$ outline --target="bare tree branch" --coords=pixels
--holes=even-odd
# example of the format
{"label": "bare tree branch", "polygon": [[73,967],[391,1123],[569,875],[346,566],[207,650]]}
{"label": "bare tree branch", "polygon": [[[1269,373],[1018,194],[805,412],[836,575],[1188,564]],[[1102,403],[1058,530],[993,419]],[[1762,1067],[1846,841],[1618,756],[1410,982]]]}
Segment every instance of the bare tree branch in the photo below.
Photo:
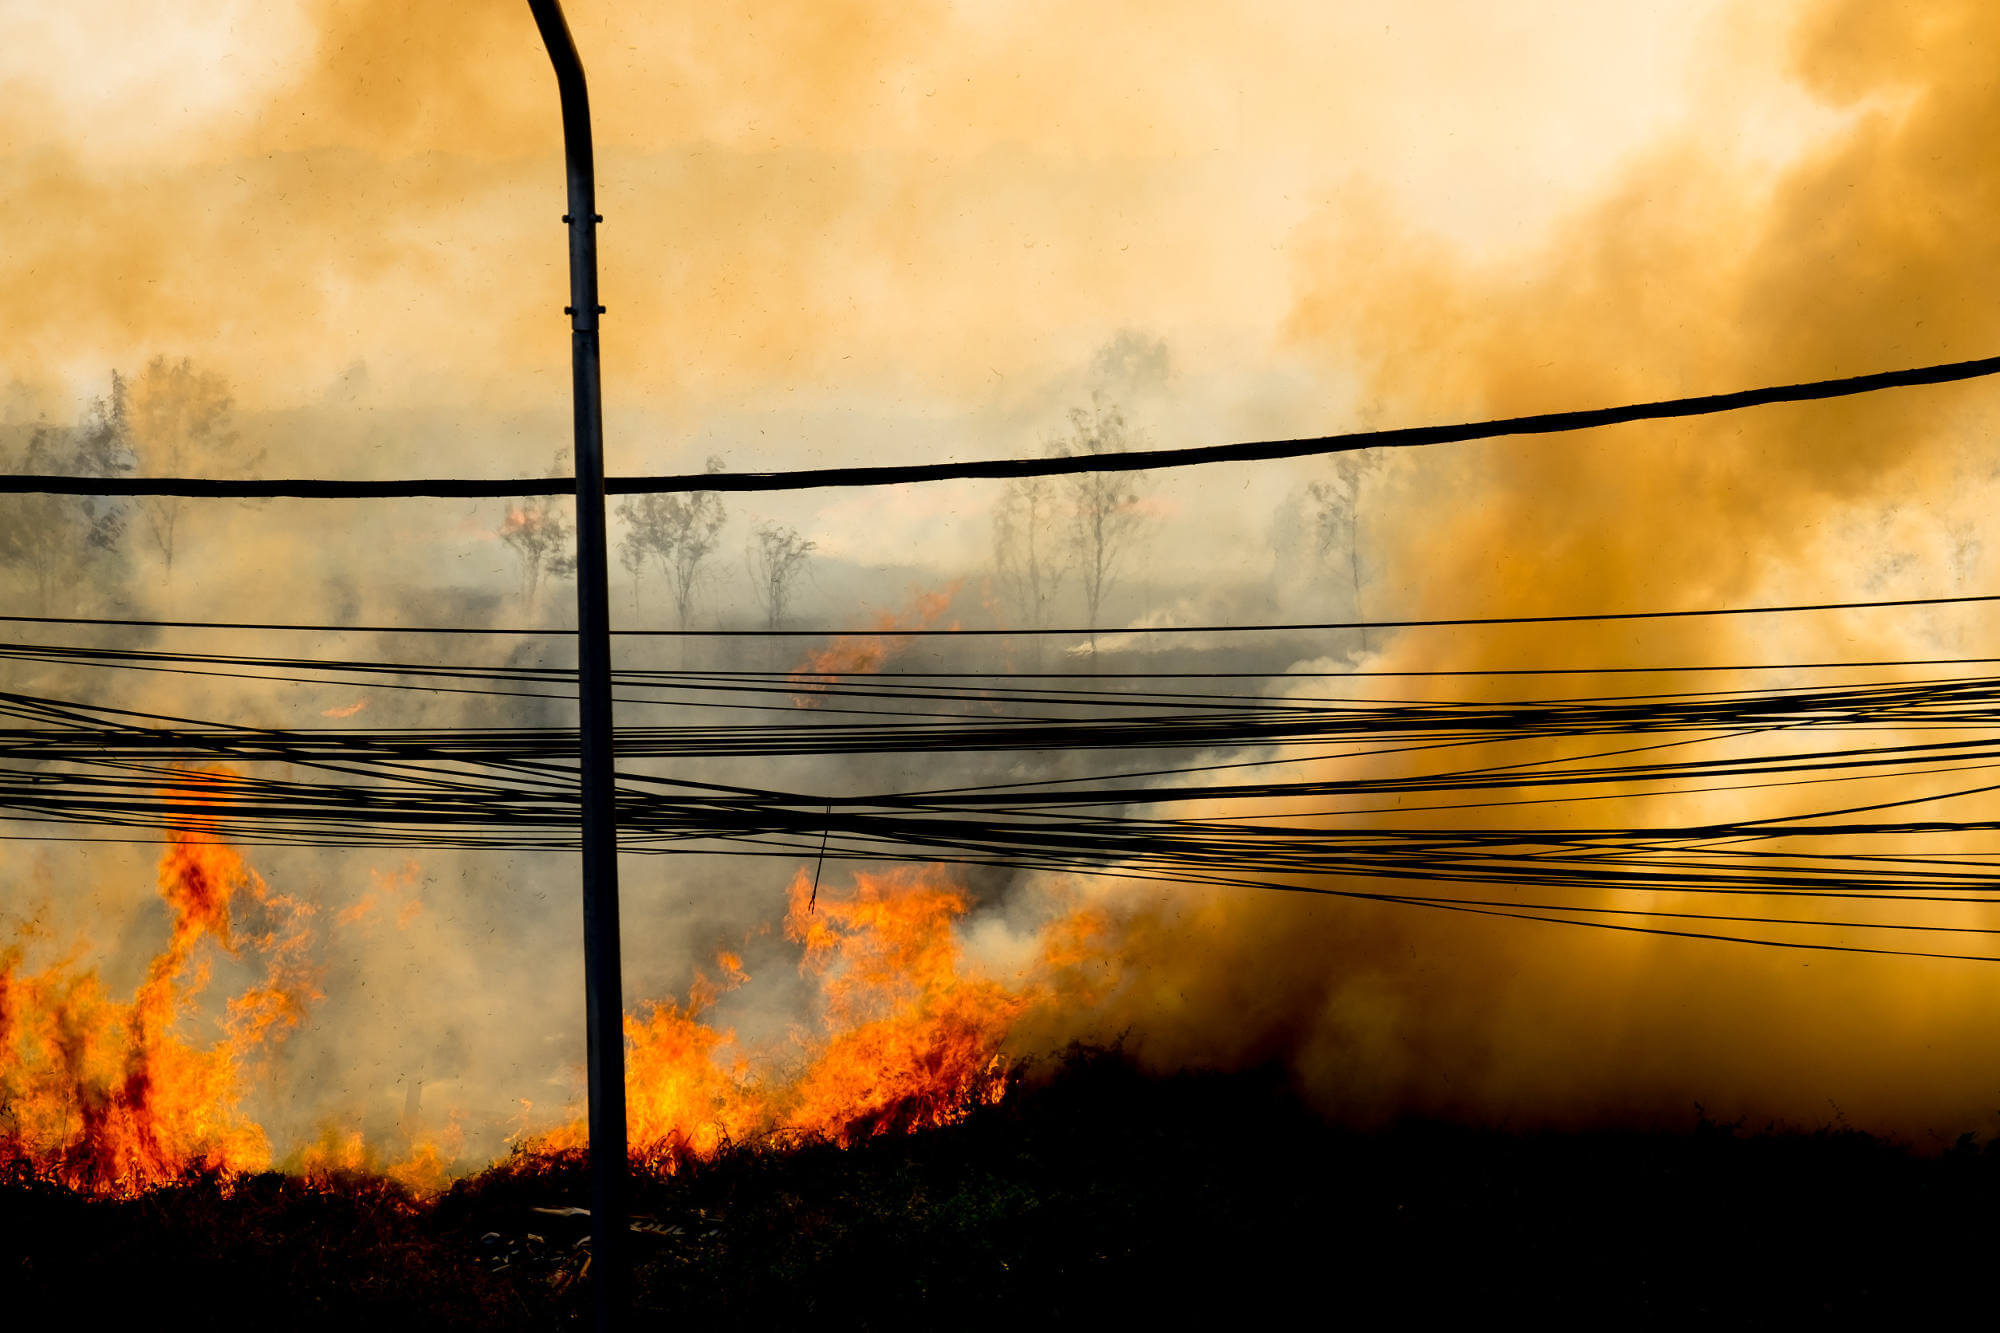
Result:
{"label": "bare tree branch", "polygon": [[[176,476],[240,477],[249,475],[262,461],[262,451],[246,458],[238,454],[239,435],[231,426],[232,399],[225,381],[213,372],[197,370],[190,360],[154,356],[129,388],[128,410],[132,449],[145,473]],[[187,502],[184,497],[155,495],[138,500],[149,536],[170,580],[181,541],[181,519]]]}
{"label": "bare tree branch", "polygon": [[817,543],[805,539],[794,529],[766,522],[758,525],[752,535],[746,554],[746,560],[759,597],[766,609],[768,629],[777,630],[783,623],[794,583]]}
{"label": "bare tree branch", "polygon": [[[520,563],[521,591],[524,602],[532,606],[545,576],[570,577],[575,574],[574,524],[569,512],[571,502],[567,496],[528,497],[509,505],[498,532],[500,539],[513,550]],[[567,449],[556,452],[548,476],[570,475]]]}
{"label": "bare tree branch", "polygon": [[[619,546],[620,563],[634,575],[636,605],[639,574],[649,560],[656,561],[667,579],[681,629],[687,629],[704,574],[704,566],[717,547],[727,517],[719,493],[696,491],[683,493],[655,493],[629,497],[618,506],[617,514],[627,524]],[[712,457],[707,460],[706,471],[719,474],[724,468],[723,459]]]}
{"label": "bare tree branch", "polygon": [[[1070,544],[1083,598],[1087,625],[1097,627],[1106,593],[1114,586],[1121,557],[1141,528],[1144,515],[1139,506],[1146,484],[1145,473],[1077,473],[1063,479],[1070,503]],[[1134,435],[1121,408],[1094,394],[1091,407],[1071,409],[1071,433],[1057,444],[1056,452],[1063,455],[1125,453]],[[1090,641],[1094,658],[1096,645],[1094,633]]]}

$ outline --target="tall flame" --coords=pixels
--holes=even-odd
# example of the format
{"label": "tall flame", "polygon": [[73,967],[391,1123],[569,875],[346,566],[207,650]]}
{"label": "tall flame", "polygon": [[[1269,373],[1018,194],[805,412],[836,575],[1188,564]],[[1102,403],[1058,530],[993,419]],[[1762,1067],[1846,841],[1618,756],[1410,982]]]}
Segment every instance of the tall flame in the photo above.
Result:
{"label": "tall flame", "polygon": [[947,1123],[976,1103],[995,1099],[1004,1086],[1003,1041],[1031,1000],[1030,987],[1009,988],[994,980],[965,974],[953,926],[969,907],[964,891],[933,870],[857,876],[854,895],[812,910],[803,873],[792,881],[786,932],[804,947],[803,969],[821,984],[823,1039],[793,1090],[786,1120],[788,1128],[847,1141],[874,1133]]}
{"label": "tall flame", "polygon": [[[711,1014],[723,996],[751,981],[739,956],[724,951],[713,976],[699,972],[685,1000],[654,1003],[626,1016],[631,1139],[636,1159],[664,1171],[757,1137],[855,1142],[868,1136],[950,1123],[1006,1090],[1022,1020],[1091,998],[1075,978],[1105,959],[1103,923],[1088,911],[1070,911],[1041,930],[1032,963],[1005,977],[971,965],[959,931],[972,904],[966,889],[940,866],[855,874],[850,888],[815,895],[804,871],[790,885],[783,934],[799,948],[799,971],[809,984],[810,1011],[775,1048],[748,1052]],[[70,958],[30,971],[23,940],[0,953],[0,1162],[98,1194],[131,1194],[194,1175],[251,1172],[273,1165],[273,1144],[243,1106],[264,1057],[319,996],[304,963],[312,909],[273,892],[233,848],[204,831],[174,832],[158,863],[157,885],[170,929],[128,1003],[113,996],[96,972]],[[439,1133],[408,1132],[396,1159],[350,1127],[332,1124],[287,1157],[286,1166],[310,1178],[378,1174],[421,1194],[444,1188],[465,1146],[456,1119]],[[227,1000],[209,1042],[190,1036],[217,955],[261,960],[265,975]],[[582,1147],[587,1136],[580,1120],[528,1144],[532,1152]],[[408,887],[409,867],[376,880],[384,896]]]}
{"label": "tall flame", "polygon": [[[849,1144],[872,1135],[947,1124],[1004,1093],[1011,1070],[1011,1038],[1027,1015],[1089,994],[1074,983],[1079,967],[1102,960],[1103,924],[1088,910],[1071,911],[1042,930],[1034,963],[1006,981],[970,967],[957,928],[971,905],[966,891],[940,866],[857,873],[850,893],[812,895],[809,877],[801,871],[789,886],[785,934],[801,947],[800,972],[813,983],[813,1019],[793,1028],[788,1049],[754,1052],[739,1049],[734,1032],[706,1018],[723,992],[749,981],[736,955],[721,955],[722,982],[699,973],[685,1004],[661,1002],[627,1018],[629,1128],[635,1158],[665,1169],[756,1137],[815,1138]],[[528,1144],[531,1153],[583,1147],[586,1131],[580,1121]]]}
{"label": "tall flame", "polygon": [[[129,1193],[193,1174],[258,1170],[271,1162],[271,1148],[262,1129],[241,1110],[246,1071],[254,1059],[297,1023],[317,995],[302,960],[311,908],[274,893],[236,851],[205,833],[176,831],[160,859],[157,886],[171,916],[169,942],[152,960],[130,1003],[113,998],[96,972],[63,960],[40,971],[26,971],[20,942],[0,955],[0,1160],[93,1193]],[[266,961],[266,976],[227,1001],[219,1037],[204,1046],[183,1035],[207,982],[211,950],[240,958],[246,946]],[[258,923],[248,938],[238,940],[245,916]]]}

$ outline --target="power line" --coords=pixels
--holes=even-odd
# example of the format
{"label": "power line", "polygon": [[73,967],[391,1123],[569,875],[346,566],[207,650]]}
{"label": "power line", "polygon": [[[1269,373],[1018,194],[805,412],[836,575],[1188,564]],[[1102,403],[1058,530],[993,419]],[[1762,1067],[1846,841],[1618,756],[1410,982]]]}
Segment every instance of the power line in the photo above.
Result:
{"label": "power line", "polygon": [[[1982,955],[1773,937],[1794,930],[1970,936],[1986,930],[1917,915],[1936,906],[1994,903],[1996,821],[1941,808],[1993,789],[1983,776],[2000,765],[1999,678],[1767,690],[1510,701],[1274,700],[1141,699],[1147,716],[1046,717],[1051,701],[963,692],[954,725],[824,723],[812,709],[785,723],[625,728],[620,751],[634,760],[960,751],[1226,749],[1365,743],[1384,763],[1253,782],[1215,782],[1229,762],[1051,780],[1086,790],[1036,790],[1017,782],[834,796],[669,777],[634,767],[618,775],[616,802],[629,853],[814,858],[928,862],[1290,891],[1512,918],[1769,946],[1994,961]],[[0,817],[56,840],[108,841],[146,830],[193,830],[259,846],[545,851],[576,846],[575,731],[561,726],[272,730],[11,692],[1,696]],[[1828,789],[1832,784],[1948,774],[1946,786],[1885,801],[1827,795],[1813,808],[1708,823],[1676,803],[1725,791]],[[1439,811],[1564,804],[1610,798],[1661,811],[1658,822],[1436,825]],[[1659,893],[1798,901],[1903,903],[1897,920],[1828,906],[1815,915],[1651,901]],[[1593,745],[1514,762],[1502,751],[1431,763],[1456,746],[1623,736],[1653,737],[1654,743],[1605,751]],[[350,670],[538,680],[554,669],[352,662]],[[1794,736],[1805,743],[1671,758],[1660,751],[1752,737]],[[1827,746],[1810,734],[1893,727],[1898,741]],[[102,664],[166,666],[173,654],[114,651]],[[1874,822],[1875,813],[1916,804],[1940,806],[1933,818]],[[795,680],[726,686],[795,697]],[[1901,739],[1903,732],[1972,729],[1967,739]],[[1371,813],[1423,819],[1421,824],[1349,823]],[[1444,886],[1478,886],[1479,897],[1439,897]],[[1030,716],[993,715],[994,705],[1031,705]],[[94,650],[69,648],[64,660],[85,662]]]}
{"label": "power line", "polygon": [[[1264,623],[1031,628],[837,627],[786,629],[612,629],[613,636],[663,638],[782,639],[846,637],[880,639],[1030,637],[1114,637],[1124,635],[1283,633],[1389,629],[1468,628],[1602,622],[1615,622],[1972,605],[2000,602],[2000,594],[1967,595],[1688,609],[1506,616]],[[567,627],[505,627],[174,620],[110,617],[0,615],[0,623],[126,628],[274,632],[354,633],[572,638],[575,630]],[[807,677],[842,673],[805,671],[797,674]],[[1712,670],[1704,668],[1644,668],[1650,670]],[[1261,677],[1287,673],[1247,673]],[[1430,673],[1381,673],[1410,676]]]}
{"label": "power line", "polygon": [[[921,859],[1227,884],[1229,872],[1602,892],[1943,899],[1940,888],[1985,900],[1993,867],[1951,847],[2000,827],[1979,818],[1857,823],[1852,816],[1979,795],[1992,784],[1760,819],[1620,828],[1345,828],[1318,823],[1369,812],[1325,809],[1273,823],[1300,800],[1395,797],[1401,813],[1594,799],[1598,787],[1630,800],[1871,778],[1992,769],[2000,741],[1983,739],[1688,760],[1606,763],[1627,751],[1450,771],[1217,785],[1218,764],[1166,770],[1208,780],[1158,785],[1106,772],[1080,792],[1034,791],[1019,783],[836,798],[621,773],[615,799],[634,852],[794,855],[816,839],[834,859]],[[131,829],[195,828],[289,845],[542,849],[575,846],[574,732],[561,727],[293,731],[247,728],[9,694],[3,710],[32,725],[0,732],[0,811],[13,820]],[[1058,691],[992,692],[931,684],[849,681],[832,672],[697,681],[690,673],[632,672],[627,685],[707,693],[816,696],[1033,706],[1028,716],[921,715],[922,722],[652,727],[621,732],[634,759],[1262,747],[1401,741],[1400,749],[1640,732],[1724,739],[1723,728],[1990,727],[1996,682],[1976,679],[1787,691],[1498,702],[1264,699],[1147,694],[1118,698],[1120,717],[1046,716],[1048,709],[1110,704]],[[1564,431],[2000,374],[2000,357],[1985,361],[1650,404],[1449,426],[1130,454],[895,467],[614,479],[612,491],[748,491],[1139,470]],[[1267,624],[1022,629],[625,630],[626,636],[671,638],[968,637],[1234,634],[1522,626],[1988,604],[2000,594],[1649,611]],[[1643,919],[1824,929],[1940,931],[1948,926],[1359,892],[1265,881],[1261,886],[1607,929],[1844,952],[1967,957],[1656,928]],[[554,495],[568,480],[403,482],[222,481],[0,476],[0,492],[362,497]],[[141,629],[568,637],[571,630],[5,616],[0,622]],[[543,683],[567,672],[215,656],[208,665],[430,675],[460,682]],[[6,655],[158,670],[197,669],[189,656],[19,645]],[[1134,817],[1126,811],[1191,801],[1253,806],[1253,814],[1187,819]],[[211,759],[283,767],[270,775],[189,775],[182,764]],[[1868,852],[1927,835],[1953,844],[1930,854]],[[1403,803],[1449,794],[1474,797],[1451,806]],[[1478,797],[1479,793],[1531,792],[1526,802]],[[698,708],[756,708],[707,698]]]}
{"label": "power line", "polygon": [[[1695,417],[1770,405],[1826,400],[1898,388],[1958,382],[2000,374],[2000,356],[1974,360],[1668,400],[1468,422],[1195,447],[909,465],[854,466],[788,470],[606,477],[607,494],[789,491],[978,479],[1005,479],[1162,469],[1236,462],[1272,461],[1381,448],[1409,448],[1511,436],[1563,433],[1642,421]],[[77,476],[20,473],[0,476],[0,493],[267,499],[519,498],[573,494],[574,478],[494,479],[439,478],[375,480],[305,479],[237,479]]]}

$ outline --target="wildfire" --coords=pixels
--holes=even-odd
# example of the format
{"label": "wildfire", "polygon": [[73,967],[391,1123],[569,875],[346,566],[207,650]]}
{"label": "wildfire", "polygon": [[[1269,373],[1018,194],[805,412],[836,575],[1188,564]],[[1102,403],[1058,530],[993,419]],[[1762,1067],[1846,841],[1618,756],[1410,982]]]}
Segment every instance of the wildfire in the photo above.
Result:
{"label": "wildfire", "polygon": [[824,1040],[798,1082],[786,1127],[847,1141],[873,1133],[947,1123],[978,1102],[995,1100],[1004,1087],[1003,1040],[1032,999],[1027,989],[1010,989],[993,980],[964,974],[954,923],[969,907],[964,892],[932,871],[901,871],[879,876],[858,875],[854,895],[845,901],[829,898],[821,911],[808,911],[807,882],[803,873],[792,882],[786,934],[804,946],[803,968],[820,981]]}
{"label": "wildfire", "polygon": [[911,643],[909,631],[933,627],[950,606],[962,584],[955,582],[941,589],[917,595],[905,612],[879,612],[872,634],[839,636],[824,648],[808,654],[790,673],[792,680],[809,691],[794,696],[794,702],[802,707],[817,707],[827,686],[837,683],[839,675],[877,672]]}
{"label": "wildfire", "polygon": [[440,1135],[416,1137],[402,1158],[390,1161],[358,1130],[329,1124],[323,1127],[317,1139],[297,1152],[286,1164],[287,1169],[313,1182],[326,1183],[354,1177],[386,1177],[418,1196],[441,1193],[452,1180],[452,1167],[464,1148],[461,1128],[454,1119]]}
{"label": "wildfire", "polygon": [[[970,968],[956,929],[971,905],[965,890],[938,866],[856,874],[850,894],[811,896],[809,876],[802,872],[791,882],[784,933],[802,948],[800,971],[814,982],[814,1016],[792,1030],[789,1050],[750,1053],[739,1049],[733,1030],[712,1025],[705,1017],[722,994],[748,980],[736,955],[721,955],[722,981],[699,973],[685,1004],[663,1002],[627,1018],[629,1125],[634,1158],[668,1171],[688,1158],[708,1158],[730,1143],[761,1137],[818,1138],[849,1144],[872,1135],[943,1125],[1004,1094],[1011,1070],[1009,1040],[1025,1015],[1054,1002],[1071,1002],[1088,993],[1075,979],[1088,964],[1102,961],[1103,922],[1091,911],[1071,912],[1043,931],[1036,963],[1011,984]],[[531,1153],[582,1147],[586,1129],[579,1121],[527,1145]]]}
{"label": "wildfire", "polygon": [[[37,972],[25,971],[19,943],[0,955],[0,1160],[93,1193],[130,1193],[193,1174],[256,1170],[270,1165],[271,1149],[263,1130],[240,1109],[247,1070],[318,998],[302,960],[312,908],[272,892],[235,850],[202,832],[175,831],[158,865],[158,889],[171,915],[170,935],[128,1004],[111,996],[96,972],[64,961]],[[209,956],[214,949],[237,958],[247,949],[266,961],[265,977],[227,1001],[219,1038],[203,1046],[182,1032],[209,978]],[[258,927],[240,939],[246,918]]]}
{"label": "wildfire", "polygon": [[[654,1002],[627,1016],[629,1125],[635,1161],[666,1172],[754,1138],[854,1142],[873,1135],[947,1124],[1005,1092],[1024,1019],[1089,1003],[1096,992],[1081,981],[1107,960],[1104,923],[1087,910],[1063,914],[1040,933],[1027,966],[998,970],[973,965],[960,935],[972,899],[943,867],[857,873],[844,889],[829,885],[815,899],[807,872],[792,879],[783,926],[808,985],[808,1007],[783,1040],[749,1051],[713,1015],[722,997],[751,982],[740,956],[724,952],[681,1001]],[[269,1053],[319,996],[304,961],[313,909],[274,892],[234,849],[205,831],[174,832],[158,863],[157,888],[169,916],[169,936],[127,1002],[114,997],[96,971],[69,958],[32,971],[24,940],[0,953],[0,1164],[95,1194],[130,1194],[196,1175],[269,1170],[274,1147],[243,1104]],[[288,1148],[283,1167],[309,1179],[384,1176],[419,1194],[444,1189],[466,1147],[455,1112],[439,1131],[405,1124],[397,1157],[352,1128],[329,1122],[315,1141]],[[264,976],[225,1001],[211,1040],[197,1039],[198,1004],[217,956],[261,962]],[[341,918],[347,928],[413,915],[415,866],[376,876],[373,890]],[[582,1118],[525,1144],[530,1155],[584,1147]]]}

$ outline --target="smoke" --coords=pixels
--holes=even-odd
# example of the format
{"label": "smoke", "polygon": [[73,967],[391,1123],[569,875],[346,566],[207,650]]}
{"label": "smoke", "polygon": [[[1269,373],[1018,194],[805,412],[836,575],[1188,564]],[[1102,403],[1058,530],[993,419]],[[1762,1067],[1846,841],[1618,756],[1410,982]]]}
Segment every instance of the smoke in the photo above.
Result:
{"label": "smoke", "polygon": [[[612,467],[640,471],[1033,452],[1095,388],[1114,393],[1158,446],[1612,403],[1989,353],[1991,88],[1976,65],[1994,20],[1970,3],[1933,5],[1916,29],[1884,29],[1866,5],[1813,6],[1790,36],[1787,77],[1737,78],[1766,58],[1778,8],[1382,4],[1221,11],[1210,5],[571,6],[599,124]],[[102,95],[55,104],[52,76],[10,63],[0,188],[29,207],[0,219],[8,441],[162,352],[226,383],[239,450],[270,474],[536,474],[567,433],[561,178],[553,77],[518,6],[435,2],[245,7],[271,29],[204,28],[194,102],[166,66],[104,56]],[[1022,1029],[1024,1047],[1116,1033],[1161,1065],[1289,1060],[1326,1104],[1363,1121],[1418,1111],[1560,1124],[1747,1112],[1926,1132],[1982,1127],[2000,1078],[1976,1040],[1996,987],[1968,965],[1835,960],[1156,884],[1032,887],[986,872],[968,876],[970,952],[1003,963],[1073,894],[1117,911],[1119,974],[1108,998]],[[1371,483],[1362,522],[1369,607],[1417,616],[1681,606],[1982,587],[1992,469],[1978,458],[1984,390],[1971,386],[1567,439],[1487,443],[1402,461]],[[281,1153],[333,1124],[390,1145],[459,1116],[469,1158],[575,1098],[582,986],[570,858],[248,850],[272,891],[315,903],[315,1005],[271,1055],[254,1113]],[[171,577],[128,538],[133,568],[70,590],[75,602],[127,614],[448,624],[565,623],[566,583],[524,602],[494,506],[395,503],[338,511],[282,502],[188,507]],[[794,864],[635,856],[626,860],[628,1000],[674,998],[724,949],[753,980],[714,1002],[746,1045],[782,1037],[807,990],[779,921]],[[1272,468],[1158,478],[1148,535],[1106,618],[1204,623],[1347,609],[1304,565],[1267,560],[1271,523],[1317,473]],[[724,553],[759,519],[791,524],[820,543],[808,588],[815,623],[860,624],[900,591],[970,580],[948,614],[973,620],[997,488],[972,485],[732,503]],[[1558,630],[1375,642],[1378,666],[1619,665],[1980,647],[1972,620],[1829,618],[1632,634]],[[7,906],[53,948],[102,952],[107,987],[130,994],[163,931],[146,850],[6,852]],[[332,725],[357,703],[352,687],[182,676],[125,681],[103,696],[123,706],[258,725]],[[713,765],[688,777],[808,792],[993,781],[976,759],[927,755]],[[381,692],[353,725],[559,724],[564,702]],[[390,635],[200,646],[425,661],[434,639]],[[1099,646],[1190,667],[1245,667],[1241,646],[1153,636]],[[725,559],[702,594],[698,624],[752,624],[750,591]],[[982,669],[995,657],[898,637],[884,630],[909,669]],[[567,648],[494,642],[463,659],[558,666]],[[41,52],[52,69],[110,44],[70,37]],[[1091,759],[1057,754],[1017,778],[1087,773]],[[701,645],[631,665],[724,665]],[[61,693],[53,672],[9,679]]]}
{"label": "smoke", "polygon": [[[2000,34],[1991,6],[1946,3],[1890,22],[1880,7],[1839,2],[1810,10],[1791,43],[1792,75],[1848,121],[1844,132],[1775,178],[1712,132],[1661,144],[1531,255],[1485,264],[1415,237],[1381,210],[1330,208],[1311,225],[1288,330],[1299,346],[1340,366],[1361,366],[1381,424],[1524,414],[1991,355],[2000,321],[1986,296],[2000,253],[1992,234],[2000,92],[1979,56]],[[1992,1128],[2000,1075],[1988,1038],[2000,981],[1984,964],[1849,959],[1525,924],[1439,920],[1400,910],[1188,891],[1163,904],[1148,885],[1130,908],[1125,953],[1137,974],[1107,1026],[1129,1026],[1161,1064],[1288,1058],[1327,1103],[1358,1119],[1437,1113],[1499,1123],[1689,1123],[1694,1107],[1808,1125],[1843,1120],[1918,1137]],[[1401,616],[1500,615],[1770,603],[1986,589],[1995,467],[1988,457],[1991,388],[1974,386],[1563,437],[1502,442],[1409,459],[1372,514],[1377,598]],[[1994,651],[1976,616],[1941,612],[1409,634],[1381,647],[1371,667],[1624,666]],[[1809,796],[1708,797],[1710,816],[1751,817],[1814,807]],[[1634,688],[1629,678],[1565,678],[1563,693],[1612,696]],[[1991,926],[1989,913],[1969,907],[1949,920]],[[1591,821],[1643,817],[1629,801]],[[1720,688],[1720,679],[1686,676],[1674,688]]]}
{"label": "smoke", "polygon": [[[1187,364],[1240,369],[1262,363],[1271,312],[1284,303],[1291,230],[1335,179],[1371,179],[1460,232],[1532,231],[1545,199],[1563,199],[1669,117],[1716,2],[1664,14],[1558,2],[1527,18],[1474,5],[1271,6],[1243,22],[1203,5],[886,4],[847,0],[810,6],[712,5],[689,11],[577,2],[569,14],[590,73],[598,134],[613,459],[637,450],[618,413],[652,412],[678,434],[742,405],[944,408],[1021,398],[1125,324],[1165,330]],[[0,290],[14,314],[0,357],[8,376],[68,386],[159,352],[192,356],[229,378],[249,408],[310,402],[359,358],[385,403],[526,406],[561,391],[561,152],[553,80],[524,7],[470,0],[230,6],[162,33],[146,6],[96,0],[61,19],[27,25],[1,65],[0,184],[28,206],[0,221]],[[450,464],[536,466],[540,450],[481,455],[465,449]],[[801,445],[788,440],[764,462],[796,463]],[[1577,101],[1596,106],[1589,134],[1576,130]]]}

